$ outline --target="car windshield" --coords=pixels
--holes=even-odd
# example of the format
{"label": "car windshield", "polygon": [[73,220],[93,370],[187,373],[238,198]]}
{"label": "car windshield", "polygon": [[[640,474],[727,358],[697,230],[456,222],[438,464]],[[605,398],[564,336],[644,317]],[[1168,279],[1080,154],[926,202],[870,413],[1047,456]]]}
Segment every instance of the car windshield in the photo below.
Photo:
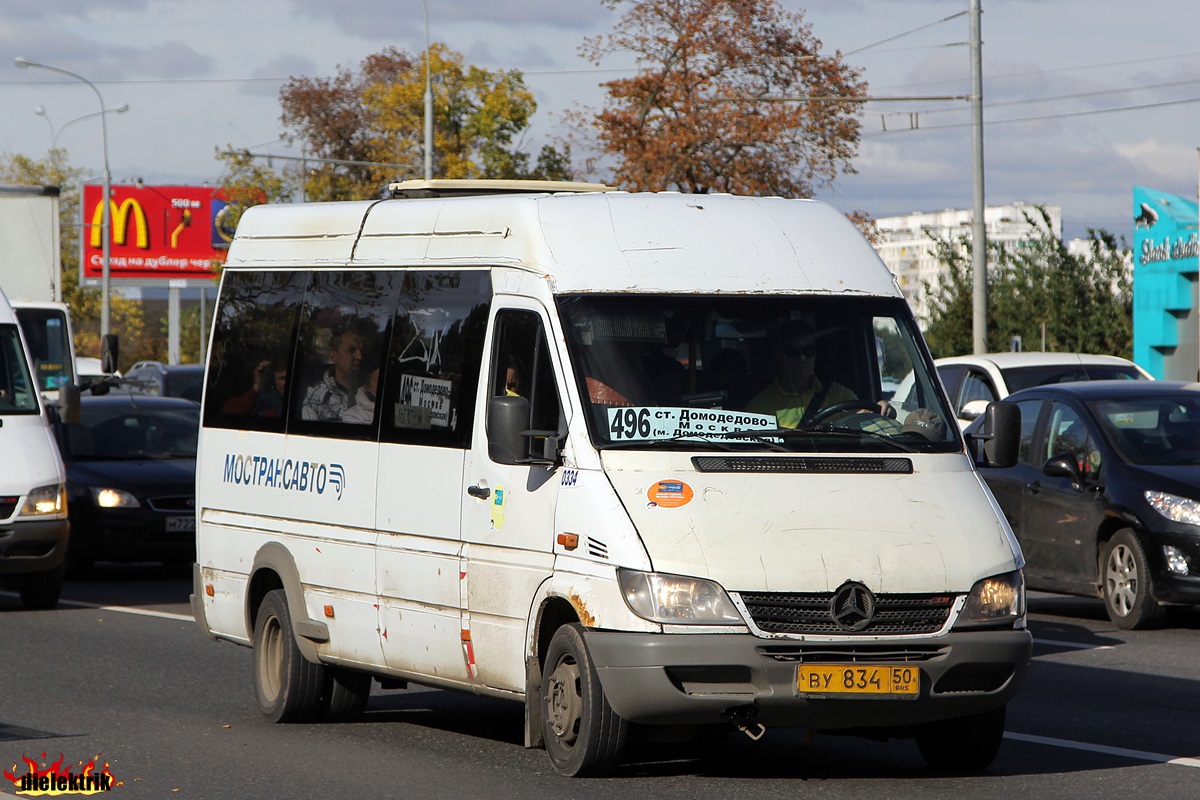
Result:
{"label": "car windshield", "polygon": [[17,326],[13,324],[0,325],[0,415],[9,414],[39,414],[39,406],[24,350]]}
{"label": "car windshield", "polygon": [[1147,377],[1132,365],[1108,364],[1076,364],[1045,365],[1007,368],[1001,370],[1009,394],[1030,387],[1064,382],[1106,380],[1143,380]]}
{"label": "car windshield", "polygon": [[202,370],[189,371],[180,373],[168,373],[165,377],[166,386],[164,394],[168,396],[180,397],[198,402],[200,401],[203,386],[204,374]]}
{"label": "car windshield", "polygon": [[199,421],[199,406],[147,407],[133,402],[127,405],[93,404],[84,402],[79,423],[65,426],[69,453],[75,460],[130,460],[180,458],[194,459],[196,455]]}
{"label": "car windshield", "polygon": [[[594,443],[600,448],[744,449],[833,452],[951,451],[960,449],[956,424],[950,424],[909,311],[902,299],[817,296],[584,295],[561,296],[559,304],[576,383],[587,410],[587,420]],[[886,403],[897,383],[911,373],[916,401],[903,409]]]}
{"label": "car windshield", "polygon": [[1200,464],[1200,392],[1148,397],[1094,400],[1090,405],[1106,436],[1126,461],[1133,464],[1148,466],[1189,465]]}

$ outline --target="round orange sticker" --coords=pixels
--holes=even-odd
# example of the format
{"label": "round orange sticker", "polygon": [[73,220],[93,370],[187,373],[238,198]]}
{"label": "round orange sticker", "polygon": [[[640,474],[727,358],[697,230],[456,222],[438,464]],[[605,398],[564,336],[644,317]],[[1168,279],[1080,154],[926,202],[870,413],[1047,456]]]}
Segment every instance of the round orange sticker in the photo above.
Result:
{"label": "round orange sticker", "polygon": [[692,488],[687,483],[677,480],[669,479],[656,482],[647,491],[648,507],[675,508],[685,505],[691,501],[694,495]]}

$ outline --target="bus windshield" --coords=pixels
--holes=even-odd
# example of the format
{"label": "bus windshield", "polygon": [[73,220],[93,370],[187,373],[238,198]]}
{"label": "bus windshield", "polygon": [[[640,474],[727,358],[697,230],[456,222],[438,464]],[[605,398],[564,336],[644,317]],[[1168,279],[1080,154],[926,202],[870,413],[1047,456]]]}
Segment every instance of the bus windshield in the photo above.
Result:
{"label": "bus windshield", "polygon": [[0,415],[9,414],[37,414],[40,410],[17,327],[10,324],[0,326]]}
{"label": "bus windshield", "polygon": [[70,335],[66,311],[60,308],[23,306],[14,309],[23,332],[34,364],[39,390],[43,392],[56,392],[61,385],[76,383],[73,360],[74,350]]}
{"label": "bus windshield", "polygon": [[[947,412],[918,333],[903,299],[818,296],[579,295],[561,297],[559,303],[569,350],[593,441],[599,448],[762,449],[827,452],[947,452],[961,449],[957,426]],[[896,385],[911,374],[914,390],[903,407],[890,401]]]}

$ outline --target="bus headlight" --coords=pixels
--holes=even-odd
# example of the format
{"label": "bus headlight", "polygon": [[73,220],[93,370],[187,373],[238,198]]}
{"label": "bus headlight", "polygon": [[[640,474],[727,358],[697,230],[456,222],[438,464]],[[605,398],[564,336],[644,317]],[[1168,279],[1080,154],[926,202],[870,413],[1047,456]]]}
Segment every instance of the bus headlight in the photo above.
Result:
{"label": "bus headlight", "polygon": [[1024,582],[1021,571],[1017,570],[978,581],[972,588],[954,628],[1010,625],[1024,618],[1026,603]]}
{"label": "bus headlight", "polygon": [[42,517],[53,516],[65,517],[67,513],[67,504],[65,488],[62,484],[55,484],[36,488],[29,492],[20,513],[22,517],[38,516]]}
{"label": "bus headlight", "polygon": [[741,616],[723,588],[715,582],[692,577],[618,569],[617,575],[623,598],[632,612],[643,619],[664,624],[690,624],[735,625],[744,624]]}

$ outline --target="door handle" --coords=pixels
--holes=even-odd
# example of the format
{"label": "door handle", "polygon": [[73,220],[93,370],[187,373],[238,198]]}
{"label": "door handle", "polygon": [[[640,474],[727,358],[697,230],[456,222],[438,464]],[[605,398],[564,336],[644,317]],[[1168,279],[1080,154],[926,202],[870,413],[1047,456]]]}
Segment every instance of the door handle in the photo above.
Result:
{"label": "door handle", "polygon": [[1039,480],[1035,480],[1025,485],[1025,489],[1027,493],[1034,494],[1038,494],[1041,489],[1041,485]]}
{"label": "door handle", "polygon": [[485,500],[489,498],[491,493],[490,488],[477,486],[478,485],[472,485],[468,487],[467,491],[470,496]]}

